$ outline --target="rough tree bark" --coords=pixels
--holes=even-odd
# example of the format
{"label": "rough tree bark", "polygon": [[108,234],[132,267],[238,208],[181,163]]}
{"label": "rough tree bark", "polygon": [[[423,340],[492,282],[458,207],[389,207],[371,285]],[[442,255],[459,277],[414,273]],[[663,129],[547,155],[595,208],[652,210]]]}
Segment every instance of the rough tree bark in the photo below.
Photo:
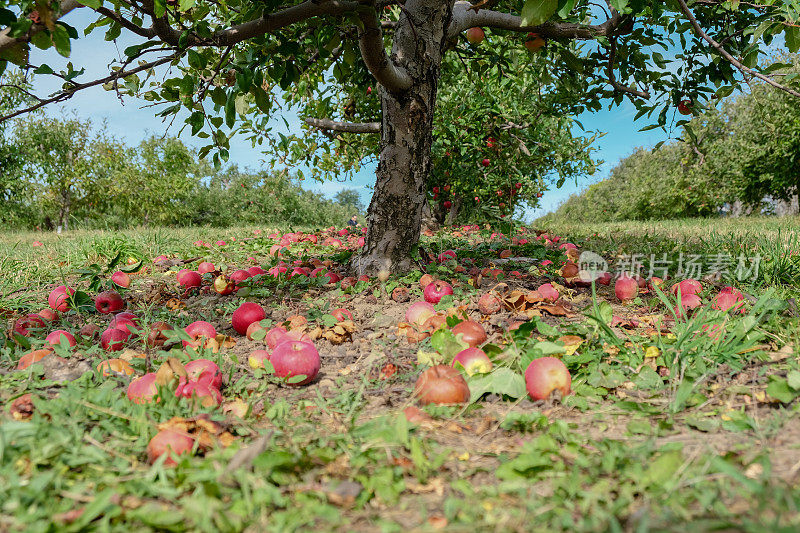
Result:
{"label": "rough tree bark", "polygon": [[382,120],[379,163],[377,168],[375,191],[368,209],[368,232],[362,253],[354,259],[353,265],[359,274],[373,274],[382,270],[401,271],[411,268],[411,251],[419,241],[421,220],[425,196],[425,184],[431,168],[431,149],[434,111],[441,64],[447,41],[447,30],[452,14],[452,0],[407,0],[397,26],[392,53],[392,60],[409,74],[413,81],[410,89],[393,93],[381,87]]}

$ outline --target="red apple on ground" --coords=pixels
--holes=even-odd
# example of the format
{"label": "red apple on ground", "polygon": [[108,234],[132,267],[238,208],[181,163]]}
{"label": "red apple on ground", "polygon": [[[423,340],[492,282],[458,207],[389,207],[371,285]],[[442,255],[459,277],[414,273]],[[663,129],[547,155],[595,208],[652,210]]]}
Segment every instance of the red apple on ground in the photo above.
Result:
{"label": "red apple on ground", "polygon": [[281,343],[274,350],[270,360],[275,370],[275,376],[289,378],[295,376],[305,376],[305,379],[299,382],[289,384],[297,386],[309,383],[315,379],[320,369],[320,358],[317,350],[312,343],[291,340]]}
{"label": "red apple on ground", "polygon": [[162,455],[168,454],[163,464],[166,466],[175,466],[177,463],[174,458],[183,454],[191,454],[194,444],[194,439],[186,433],[171,429],[165,429],[158,432],[150,441],[147,446],[148,463],[154,464]]}
{"label": "red apple on ground", "polygon": [[206,261],[202,262],[198,265],[197,272],[202,275],[203,274],[213,272],[216,270],[214,264],[209,262]]}
{"label": "red apple on ground", "polygon": [[340,322],[346,320],[353,320],[353,314],[348,310],[343,308],[339,308],[332,311],[331,314],[336,320]]}
{"label": "red apple on ground", "polygon": [[95,307],[98,312],[104,314],[116,313],[124,308],[124,301],[119,293],[112,291],[104,291],[97,295],[95,299]]}
{"label": "red apple on ground", "polygon": [[444,365],[436,365],[422,372],[416,382],[414,394],[421,404],[456,404],[468,402],[470,396],[470,391],[468,385],[459,371],[454,368]]}
{"label": "red apple on ground", "polygon": [[129,288],[131,281],[130,277],[127,273],[120,271],[115,271],[111,277],[111,281],[115,284],[123,288]]}
{"label": "red apple on ground", "polygon": [[44,357],[51,356],[52,351],[49,347],[44,349],[35,350],[23,355],[18,361],[17,366],[17,370],[22,370],[26,369],[31,365],[43,359]]}
{"label": "red apple on ground", "polygon": [[235,284],[231,281],[224,275],[221,275],[213,280],[212,286],[213,290],[220,295],[223,296],[230,294],[235,290]]}
{"label": "red apple on ground", "polygon": [[62,312],[68,311],[69,306],[69,297],[76,291],[63,285],[52,290],[48,297],[48,304],[50,308]]}
{"label": "red apple on ground", "polygon": [[485,37],[485,33],[483,29],[479,27],[471,27],[466,32],[466,38],[469,43],[475,45],[481,43]]}
{"label": "red apple on ground", "polygon": [[161,321],[150,323],[149,332],[145,342],[147,346],[154,347],[162,347],[168,339],[164,333],[164,331],[171,331],[175,328],[168,323]]}
{"label": "red apple on ground", "polygon": [[60,345],[65,338],[70,347],[74,347],[77,343],[75,338],[72,333],[65,330],[56,330],[47,335],[45,341],[52,346]]}
{"label": "red apple on ground", "polygon": [[671,291],[673,295],[677,295],[679,291],[683,295],[695,294],[699,294],[703,289],[702,284],[698,281],[694,279],[686,279],[672,286]]}
{"label": "red apple on ground", "polygon": [[27,337],[31,335],[35,329],[44,329],[46,325],[43,319],[37,314],[29,314],[16,320],[13,326],[13,332],[22,336]]}
{"label": "red apple on ground", "polygon": [[181,341],[184,347],[190,346],[196,348],[205,344],[204,338],[207,339],[212,339],[216,337],[216,330],[211,323],[204,321],[196,321],[186,326],[185,331],[194,341]]}
{"label": "red apple on ground", "polygon": [[200,287],[202,283],[202,279],[201,275],[197,272],[187,269],[183,269],[178,272],[176,278],[179,285],[185,288],[191,288]]}
{"label": "red apple on ground", "polygon": [[499,312],[502,308],[502,303],[498,297],[490,292],[482,295],[478,302],[478,307],[480,312],[485,315],[490,315]]}
{"label": "red apple on ground", "polygon": [[121,351],[130,336],[130,332],[115,328],[108,328],[101,335],[101,346],[108,351]]}
{"label": "red apple on ground", "polygon": [[53,322],[58,320],[59,316],[58,312],[50,308],[45,308],[36,313],[47,322]]}
{"label": "red apple on ground", "polygon": [[433,304],[439,303],[443,296],[453,294],[452,286],[447,282],[440,280],[435,280],[428,285],[423,291],[423,295],[426,302]]}
{"label": "red apple on ground", "polygon": [[462,334],[462,340],[471,347],[476,347],[486,342],[487,336],[483,327],[477,322],[470,320],[465,320],[453,327],[451,331],[455,335]]}
{"label": "red apple on ground", "polygon": [[626,275],[622,275],[617,280],[615,284],[615,294],[620,301],[626,301],[635,298],[638,294],[639,287],[636,280]]}
{"label": "red apple on ground", "polygon": [[467,375],[471,376],[477,373],[487,373],[491,371],[492,367],[492,362],[483,350],[474,347],[470,347],[462,351],[455,355],[452,362],[452,366],[458,369],[463,368]]}
{"label": "red apple on ground", "polygon": [[416,302],[407,309],[405,316],[405,321],[411,324],[422,325],[431,316],[435,315],[436,313],[434,306],[427,302]]}
{"label": "red apple on ground", "polygon": [[237,270],[230,274],[229,280],[235,284],[235,289],[238,290],[242,282],[252,277],[250,273],[246,270],[239,269],[241,270]]}
{"label": "red apple on ground", "polygon": [[255,350],[251,352],[248,358],[248,363],[250,367],[254,369],[261,368],[265,368],[264,361],[269,361],[271,354],[266,350]]}
{"label": "red apple on ground", "polygon": [[218,365],[214,362],[208,359],[201,358],[188,362],[184,367],[187,373],[187,379],[190,381],[197,381],[205,383],[211,387],[218,389],[222,383],[222,377]]}
{"label": "red apple on ground", "polygon": [[232,316],[232,324],[235,331],[242,335],[245,335],[249,326],[253,323],[265,319],[266,315],[264,309],[258,304],[254,302],[245,302],[238,307],[234,312]]}
{"label": "red apple on ground", "polygon": [[134,403],[139,404],[151,403],[158,394],[156,383],[156,373],[152,372],[144,375],[131,381],[127,389],[127,398]]}
{"label": "red apple on ground", "polygon": [[745,313],[744,304],[744,297],[742,293],[734,289],[735,292],[721,291],[717,295],[712,306],[715,309],[726,311],[732,309],[736,312],[741,313]]}
{"label": "red apple on ground", "polygon": [[554,288],[551,283],[546,283],[541,285],[537,290],[541,297],[548,301],[555,302],[560,296],[559,291]]}
{"label": "red apple on ground", "polygon": [[557,390],[560,392],[562,397],[570,394],[571,381],[571,377],[567,368],[560,359],[553,357],[544,357],[532,360],[525,372],[526,388],[530,397],[534,400],[544,400],[550,397],[551,393]]}

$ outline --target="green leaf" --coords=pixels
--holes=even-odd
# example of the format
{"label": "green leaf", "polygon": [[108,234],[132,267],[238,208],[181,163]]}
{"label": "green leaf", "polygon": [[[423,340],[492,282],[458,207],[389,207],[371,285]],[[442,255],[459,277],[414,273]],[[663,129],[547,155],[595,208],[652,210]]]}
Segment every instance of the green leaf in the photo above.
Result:
{"label": "green leaf", "polygon": [[444,357],[445,362],[449,362],[459,352],[468,347],[468,344],[457,338],[450,330],[444,329],[438,329],[431,337],[431,343],[433,348]]}
{"label": "green leaf", "polygon": [[0,8],[0,26],[8,26],[14,23],[17,19],[15,14],[11,10],[4,8]]}
{"label": "green leaf", "polygon": [[533,347],[534,350],[539,350],[543,356],[547,356],[557,354],[561,354],[565,353],[565,347],[563,343],[558,343],[546,341],[542,341],[536,343]]}
{"label": "green leaf", "polygon": [[718,430],[720,426],[720,421],[716,418],[708,416],[691,415],[686,418],[686,424],[700,431],[707,432],[712,432]]}
{"label": "green leaf", "polygon": [[179,5],[179,10],[183,12],[187,11],[194,7],[197,1],[193,0],[180,0]]}
{"label": "green leaf", "polygon": [[67,30],[62,26],[56,25],[52,33],[52,39],[57,52],[64,57],[69,57],[71,50],[71,42]]}
{"label": "green leaf", "polygon": [[771,381],[766,388],[767,395],[783,403],[789,403],[795,399],[800,393],[790,386],[785,378],[774,376],[770,376]]}
{"label": "green leaf", "polygon": [[521,13],[522,23],[523,26],[534,26],[539,25],[545,22],[555,13],[558,8],[558,0],[526,0]]}
{"label": "green leaf", "polygon": [[610,5],[620,13],[624,13],[626,9],[628,4],[628,0],[610,0]]}
{"label": "green leaf", "polygon": [[505,367],[497,367],[489,374],[478,375],[478,374],[468,377],[467,381],[471,392],[470,403],[474,403],[476,401],[486,393],[492,393],[509,396],[515,398],[522,398],[527,392],[524,378],[509,368]]}
{"label": "green leaf", "polygon": [[790,388],[797,391],[800,390],[800,371],[793,370],[788,372],[787,377],[787,383]]}
{"label": "green leaf", "polygon": [[797,53],[800,49],[800,27],[794,26],[787,26],[785,30],[785,41],[787,47],[791,53]]}
{"label": "green leaf", "polygon": [[35,46],[40,49],[45,50],[51,47],[53,43],[51,38],[48,32],[42,31],[31,36],[30,42]]}
{"label": "green leaf", "polygon": [[81,4],[92,9],[96,9],[102,6],[102,0],[81,0]]}
{"label": "green leaf", "polygon": [[570,13],[576,4],[577,0],[559,0],[559,5],[557,14],[561,18],[566,18]]}
{"label": "green leaf", "polygon": [[672,478],[680,469],[684,461],[682,454],[680,450],[675,450],[666,452],[650,463],[642,478],[642,483],[647,486],[656,485],[662,486]]}

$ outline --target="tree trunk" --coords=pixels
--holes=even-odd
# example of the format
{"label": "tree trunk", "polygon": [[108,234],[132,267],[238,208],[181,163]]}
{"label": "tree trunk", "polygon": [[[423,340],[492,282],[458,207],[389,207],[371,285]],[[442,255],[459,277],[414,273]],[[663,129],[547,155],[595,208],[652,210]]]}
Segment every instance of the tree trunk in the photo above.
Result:
{"label": "tree trunk", "polygon": [[360,255],[354,259],[354,266],[359,274],[374,274],[382,270],[398,272],[411,268],[411,252],[418,242],[427,181],[431,166],[431,152],[433,120],[441,61],[446,45],[446,31],[452,12],[452,2],[448,0],[407,0],[397,27],[392,53],[393,60],[406,69],[414,81],[410,89],[398,95],[381,88],[382,121],[379,163],[377,168],[375,190],[367,213],[368,229],[365,245]]}
{"label": "tree trunk", "polygon": [[62,200],[61,207],[59,213],[59,227],[64,230],[68,230],[68,221],[70,209],[71,196],[69,189],[61,190],[61,194]]}

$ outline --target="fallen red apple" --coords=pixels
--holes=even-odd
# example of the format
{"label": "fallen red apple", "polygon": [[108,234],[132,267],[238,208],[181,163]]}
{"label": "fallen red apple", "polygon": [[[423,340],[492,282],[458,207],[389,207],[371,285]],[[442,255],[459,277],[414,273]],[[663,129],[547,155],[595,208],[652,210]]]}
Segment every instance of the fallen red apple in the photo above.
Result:
{"label": "fallen red apple", "polygon": [[461,334],[462,335],[461,339],[471,347],[476,347],[486,342],[487,336],[483,327],[477,322],[470,320],[465,320],[454,326],[451,331],[455,335]]}
{"label": "fallen red apple", "polygon": [[638,294],[639,285],[635,279],[624,274],[618,278],[615,284],[615,296],[621,301],[626,301],[635,298]]}
{"label": "fallen red apple", "polygon": [[166,466],[176,466],[175,457],[185,454],[191,454],[195,441],[189,434],[172,429],[165,429],[158,432],[149,442],[147,446],[148,463],[154,464],[162,455],[168,454],[163,464]]}
{"label": "fallen red apple", "polygon": [[125,304],[120,294],[114,291],[104,291],[97,295],[95,299],[95,307],[98,312],[104,314],[108,314],[117,312],[123,309]]}
{"label": "fallen red apple", "polygon": [[470,391],[468,385],[459,371],[454,368],[444,365],[436,365],[422,372],[415,385],[414,395],[421,404],[458,404],[467,402],[470,397]]}
{"label": "fallen red apple", "polygon": [[187,380],[192,381],[197,381],[205,383],[211,387],[218,389],[222,383],[222,375],[217,364],[211,360],[202,358],[188,362],[184,367],[187,374]]}
{"label": "fallen red apple", "polygon": [[242,282],[252,277],[252,275],[246,270],[241,269],[233,272],[228,278],[231,282],[233,282],[235,286],[235,290],[238,290],[240,287]]}
{"label": "fallen red apple", "polygon": [[416,302],[409,307],[406,312],[405,317],[406,322],[411,324],[422,325],[431,316],[436,314],[434,306],[427,302]]}
{"label": "fallen red apple", "polygon": [[198,265],[197,272],[202,275],[203,274],[213,272],[216,270],[214,264],[210,262],[206,261],[202,262]]}
{"label": "fallen red apple", "polygon": [[161,321],[150,323],[148,335],[145,342],[148,347],[160,347],[164,345],[168,339],[164,333],[166,331],[171,331],[175,328],[168,323]]}
{"label": "fallen red apple", "polygon": [[336,320],[340,322],[346,320],[353,320],[352,312],[343,308],[339,308],[332,311],[331,310],[331,314]]}
{"label": "fallen red apple", "polygon": [[186,326],[185,331],[193,340],[191,342],[187,341],[181,341],[184,347],[190,346],[196,348],[206,343],[203,339],[212,339],[216,337],[216,330],[211,323],[204,321],[196,321]]}
{"label": "fallen red apple", "polygon": [[52,350],[49,348],[32,351],[21,356],[17,364],[17,369],[22,370],[27,369],[31,365],[43,359],[43,358],[52,354]]}
{"label": "fallen red apple", "polygon": [[46,327],[44,320],[37,314],[29,314],[16,320],[13,326],[13,332],[22,336],[27,337],[31,335],[35,330],[42,329]]}
{"label": "fallen red apple", "polygon": [[276,346],[269,360],[273,366],[277,377],[290,378],[296,376],[306,376],[303,380],[298,382],[289,384],[296,386],[307,384],[314,380],[319,372],[321,363],[318,351],[313,344],[300,341],[288,340]]}
{"label": "fallen red apple", "polygon": [[499,312],[502,308],[502,303],[496,295],[490,292],[488,292],[481,296],[478,302],[478,307],[480,312],[485,315],[490,315]]}
{"label": "fallen red apple", "polygon": [[732,309],[736,312],[741,313],[745,313],[744,304],[744,297],[742,293],[734,289],[735,292],[731,291],[727,291],[718,293],[712,306],[715,309],[726,311]]}
{"label": "fallen red apple", "polygon": [[181,269],[177,274],[176,279],[179,285],[185,288],[191,288],[200,287],[202,283],[202,279],[201,275],[197,272],[187,269]]}
{"label": "fallen red apple", "polygon": [[128,399],[134,403],[139,404],[152,403],[158,394],[158,390],[156,384],[156,373],[152,372],[144,375],[131,381],[126,392]]}
{"label": "fallen red apple", "polygon": [[69,298],[76,291],[63,285],[52,290],[48,297],[48,304],[50,308],[62,312],[66,312],[69,307]]}
{"label": "fallen red apple", "polygon": [[672,286],[671,291],[673,295],[677,295],[679,291],[683,295],[695,294],[699,294],[703,289],[702,284],[698,281],[694,279],[686,279]]}
{"label": "fallen red apple", "polygon": [[541,285],[537,290],[541,297],[548,301],[555,302],[560,296],[559,291],[553,287],[551,283],[546,283]]}
{"label": "fallen red apple", "polygon": [[532,360],[525,372],[526,389],[530,397],[534,400],[546,400],[555,390],[559,391],[562,397],[570,394],[571,381],[571,377],[567,368],[560,359],[553,357],[543,357]]}
{"label": "fallen red apple", "polygon": [[477,373],[487,373],[491,371],[493,365],[491,361],[484,351],[478,348],[470,347],[456,354],[453,359],[452,364],[453,368],[463,368],[467,375],[471,376]]}
{"label": "fallen red apple", "polygon": [[424,300],[429,303],[434,304],[439,303],[444,296],[453,294],[452,286],[447,282],[440,280],[435,280],[428,285],[423,291]]}
{"label": "fallen red apple", "polygon": [[120,271],[115,271],[111,277],[111,281],[115,284],[123,288],[129,288],[131,281],[130,277],[127,273]]}
{"label": "fallen red apple", "polygon": [[235,284],[231,281],[224,275],[220,275],[213,280],[212,286],[213,290],[220,295],[223,296],[231,294],[235,289]]}
{"label": "fallen red apple", "polygon": [[58,312],[50,308],[45,308],[36,313],[47,322],[53,322],[58,320],[59,316]]}
{"label": "fallen red apple", "polygon": [[232,315],[232,325],[235,331],[242,335],[245,335],[249,326],[254,322],[258,322],[266,318],[265,310],[258,304],[254,302],[245,302],[236,309]]}
{"label": "fallen red apple", "polygon": [[77,343],[75,338],[72,333],[65,330],[56,330],[47,335],[45,341],[52,346],[61,345],[65,338],[70,347],[74,347]]}
{"label": "fallen red apple", "polygon": [[265,368],[264,361],[269,361],[271,354],[266,350],[255,350],[251,352],[248,358],[248,363],[250,367],[254,369],[261,368]]}
{"label": "fallen red apple", "polygon": [[130,332],[115,328],[109,328],[102,332],[100,339],[102,348],[109,351],[121,351],[130,336]]}

